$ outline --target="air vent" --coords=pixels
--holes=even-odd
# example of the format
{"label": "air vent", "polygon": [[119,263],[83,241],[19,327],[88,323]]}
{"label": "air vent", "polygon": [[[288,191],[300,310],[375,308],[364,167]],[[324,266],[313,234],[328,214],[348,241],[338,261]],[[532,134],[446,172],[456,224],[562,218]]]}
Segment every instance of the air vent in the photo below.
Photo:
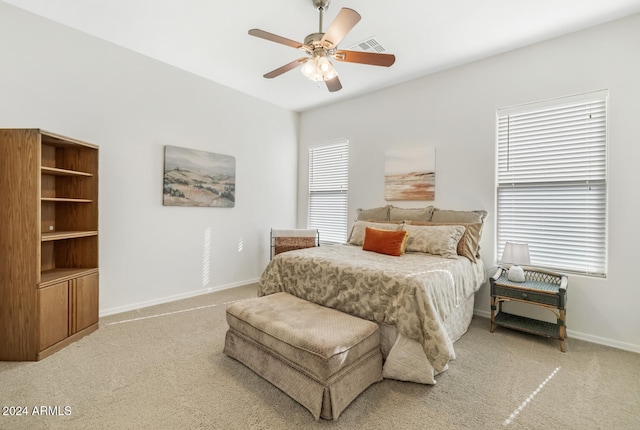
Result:
{"label": "air vent", "polygon": [[374,51],[378,53],[382,53],[387,50],[372,36],[347,48],[347,50],[352,50],[368,52],[369,51]]}

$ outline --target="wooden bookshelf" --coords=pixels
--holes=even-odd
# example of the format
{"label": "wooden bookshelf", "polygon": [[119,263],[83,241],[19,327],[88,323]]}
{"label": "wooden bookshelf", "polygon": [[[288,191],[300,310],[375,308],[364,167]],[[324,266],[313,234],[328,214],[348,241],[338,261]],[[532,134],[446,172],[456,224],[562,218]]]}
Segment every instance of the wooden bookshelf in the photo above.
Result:
{"label": "wooden bookshelf", "polygon": [[98,146],[39,129],[0,129],[0,188],[6,191],[6,199],[0,207],[0,249],[12,249],[11,253],[0,254],[0,334],[0,360],[39,360],[98,328]]}

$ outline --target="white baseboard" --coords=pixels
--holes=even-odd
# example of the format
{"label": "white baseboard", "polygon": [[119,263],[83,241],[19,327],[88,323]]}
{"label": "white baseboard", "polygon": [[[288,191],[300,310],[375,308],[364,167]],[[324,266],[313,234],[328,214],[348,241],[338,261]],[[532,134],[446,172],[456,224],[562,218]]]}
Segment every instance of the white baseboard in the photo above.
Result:
{"label": "white baseboard", "polygon": [[[586,341],[627,351],[638,353],[640,353],[640,346],[617,341],[572,330],[567,330],[567,337]],[[474,315],[490,319],[492,314],[489,311],[474,309]]]}
{"label": "white baseboard", "polygon": [[100,310],[99,317],[103,317],[111,315],[161,304],[166,303],[210,293],[236,287],[247,285],[258,282],[258,278],[250,280],[246,280],[217,286],[189,292],[141,302]]}
{"label": "white baseboard", "polygon": [[567,330],[567,336],[570,338],[574,338],[619,349],[637,353],[640,353],[640,346],[622,342],[617,341],[610,339],[592,335],[571,330]]}
{"label": "white baseboard", "polygon": [[491,315],[489,311],[480,310],[478,309],[474,309],[474,315],[490,319],[491,317]]}

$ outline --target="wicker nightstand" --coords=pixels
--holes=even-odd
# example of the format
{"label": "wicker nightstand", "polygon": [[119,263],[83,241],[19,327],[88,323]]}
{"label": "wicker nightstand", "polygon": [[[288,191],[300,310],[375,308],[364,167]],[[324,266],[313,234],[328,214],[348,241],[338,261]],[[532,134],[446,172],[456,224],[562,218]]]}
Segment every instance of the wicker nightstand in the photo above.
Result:
{"label": "wicker nightstand", "polygon": [[[495,330],[496,326],[501,326],[544,336],[551,338],[559,339],[561,351],[565,353],[566,321],[566,307],[568,280],[566,275],[554,272],[530,268],[525,268],[525,282],[510,282],[507,277],[508,268],[499,268],[495,274],[490,278],[491,290],[491,333]],[[551,310],[556,316],[557,320],[555,324],[511,314],[502,311],[502,303],[506,301],[514,301],[532,304]],[[499,313],[495,314],[497,305]]]}

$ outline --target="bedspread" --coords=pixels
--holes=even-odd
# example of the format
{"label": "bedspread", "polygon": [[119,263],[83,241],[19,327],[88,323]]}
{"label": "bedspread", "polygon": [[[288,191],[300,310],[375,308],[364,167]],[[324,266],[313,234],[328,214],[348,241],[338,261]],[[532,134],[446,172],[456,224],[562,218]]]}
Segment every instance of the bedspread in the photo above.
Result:
{"label": "bedspread", "polygon": [[286,252],[275,256],[268,265],[259,280],[258,296],[284,291],[309,301],[339,310],[372,321],[393,326],[403,335],[419,343],[434,370],[439,373],[444,370],[449,360],[456,359],[453,345],[442,323],[452,311],[479,288],[486,279],[481,258],[474,264],[465,257],[445,258],[422,253],[407,253],[398,257],[364,251],[359,246],[347,245],[331,245]]}

